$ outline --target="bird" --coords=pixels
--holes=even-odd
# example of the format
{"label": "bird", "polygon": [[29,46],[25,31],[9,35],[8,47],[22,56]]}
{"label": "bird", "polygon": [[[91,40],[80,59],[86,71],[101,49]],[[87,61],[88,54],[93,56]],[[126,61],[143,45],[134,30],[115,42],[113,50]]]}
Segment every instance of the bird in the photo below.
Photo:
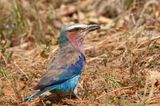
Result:
{"label": "bird", "polygon": [[29,101],[35,98],[43,95],[49,92],[53,93],[60,92],[66,94],[71,92],[76,95],[77,93],[77,85],[81,77],[81,75],[83,71],[84,66],[86,62],[84,50],[84,41],[85,35],[86,35],[90,32],[95,30],[100,29],[100,26],[96,24],[90,24],[88,25],[79,23],[75,23],[75,24],[68,25],[61,28],[59,39],[59,48],[57,51],[57,53],[51,61],[50,61],[46,71],[42,76],[42,77],[39,82],[33,89],[36,90],[40,90],[30,96],[28,96],[24,99],[24,103],[25,102]]}

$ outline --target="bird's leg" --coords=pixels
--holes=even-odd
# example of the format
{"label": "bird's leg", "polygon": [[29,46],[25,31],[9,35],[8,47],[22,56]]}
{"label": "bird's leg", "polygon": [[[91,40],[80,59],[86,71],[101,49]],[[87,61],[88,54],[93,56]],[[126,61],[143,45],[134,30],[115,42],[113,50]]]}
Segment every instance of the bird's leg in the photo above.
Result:
{"label": "bird's leg", "polygon": [[77,99],[82,100],[81,97],[78,96],[78,91],[77,86],[76,86],[73,92],[73,97],[74,95]]}
{"label": "bird's leg", "polygon": [[78,90],[77,86],[76,86],[73,92],[76,96],[78,92]]}

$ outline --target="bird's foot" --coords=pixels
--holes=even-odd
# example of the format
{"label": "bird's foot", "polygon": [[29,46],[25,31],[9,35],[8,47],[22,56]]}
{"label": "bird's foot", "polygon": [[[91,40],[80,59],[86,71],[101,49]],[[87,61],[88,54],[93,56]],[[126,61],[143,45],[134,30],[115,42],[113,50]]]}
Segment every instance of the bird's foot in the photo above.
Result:
{"label": "bird's foot", "polygon": [[82,98],[76,94],[74,95],[78,100],[82,100]]}
{"label": "bird's foot", "polygon": [[82,100],[82,98],[76,94],[73,93],[69,95],[71,97],[69,98],[75,99]]}

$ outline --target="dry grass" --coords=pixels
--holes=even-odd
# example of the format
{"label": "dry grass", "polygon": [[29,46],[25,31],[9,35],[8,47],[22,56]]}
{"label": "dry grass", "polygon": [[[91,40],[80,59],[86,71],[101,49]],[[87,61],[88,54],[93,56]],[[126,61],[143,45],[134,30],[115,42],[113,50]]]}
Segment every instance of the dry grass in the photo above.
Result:
{"label": "dry grass", "polygon": [[[42,106],[54,105],[59,106],[64,105],[83,106],[87,105],[122,106],[147,106],[145,105],[154,106],[160,104],[160,35],[160,1],[156,0],[144,0],[140,1],[134,0],[122,0],[124,3],[112,0],[111,1],[114,11],[118,10],[119,8],[122,9],[114,14],[112,10],[107,8],[107,1],[103,1],[99,0],[95,1],[85,0],[62,0],[60,3],[59,0],[43,0],[35,1],[37,0],[30,1],[20,0],[1,0],[0,3],[0,76],[0,105],[7,106],[15,105]],[[53,56],[57,49],[58,32],[60,27],[65,24],[74,23],[72,22],[77,22],[89,24],[90,23],[96,23],[101,25],[101,30],[93,32],[86,37],[85,42],[85,50],[87,61],[81,80],[78,87],[78,94],[82,100],[76,99],[65,98],[60,101],[53,97],[55,94],[50,94],[36,99],[25,104],[22,104],[24,97],[36,92],[31,89],[39,80],[46,68],[49,59]],[[122,5],[119,7],[114,7],[117,4]]]}

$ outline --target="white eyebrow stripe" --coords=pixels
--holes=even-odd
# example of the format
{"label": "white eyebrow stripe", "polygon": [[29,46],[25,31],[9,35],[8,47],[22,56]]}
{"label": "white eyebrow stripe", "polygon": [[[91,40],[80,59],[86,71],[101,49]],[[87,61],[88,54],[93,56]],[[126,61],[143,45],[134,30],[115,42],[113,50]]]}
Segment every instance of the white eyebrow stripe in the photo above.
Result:
{"label": "white eyebrow stripe", "polygon": [[87,25],[83,24],[73,24],[75,25],[68,26],[67,30],[71,30],[77,28],[87,28]]}

